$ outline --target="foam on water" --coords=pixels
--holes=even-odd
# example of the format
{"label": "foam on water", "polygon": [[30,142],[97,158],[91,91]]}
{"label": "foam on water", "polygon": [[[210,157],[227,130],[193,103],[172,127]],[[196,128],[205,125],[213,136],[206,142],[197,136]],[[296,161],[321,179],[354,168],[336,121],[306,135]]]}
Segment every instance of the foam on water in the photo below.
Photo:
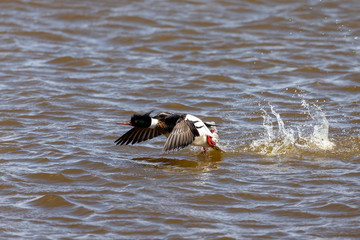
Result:
{"label": "foam on water", "polygon": [[[329,124],[324,113],[319,106],[314,105],[310,106],[304,99],[301,104],[305,109],[311,120],[310,122],[296,127],[295,129],[289,126],[286,126],[279,113],[277,113],[272,105],[270,105],[271,115],[263,108],[261,109],[263,112],[263,126],[265,130],[260,139],[253,140],[250,146],[250,150],[265,155],[277,155],[291,153],[300,150],[308,150],[312,151],[321,150],[330,150],[334,148],[335,144],[329,140],[328,136],[329,130]],[[276,117],[277,128],[273,124],[273,118]]]}

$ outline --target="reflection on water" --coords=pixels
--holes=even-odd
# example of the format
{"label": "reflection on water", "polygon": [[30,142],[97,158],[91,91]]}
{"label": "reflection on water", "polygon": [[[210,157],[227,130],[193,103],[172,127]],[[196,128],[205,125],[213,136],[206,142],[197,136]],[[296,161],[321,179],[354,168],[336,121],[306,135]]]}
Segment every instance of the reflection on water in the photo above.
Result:
{"label": "reflection on water", "polygon": [[[20,0],[16,1],[0,1],[0,98],[0,239],[315,239],[359,239],[360,116],[359,55],[360,9],[357,1],[252,1],[248,0],[136,1],[99,1]],[[210,151],[204,154],[200,148],[188,148],[169,154],[160,152],[165,141],[164,136],[131,146],[114,146],[113,141],[126,130],[116,127],[115,122],[128,119],[131,114],[150,110],[193,114],[206,121],[216,121],[221,147],[224,151]]]}
{"label": "reflection on water", "polygon": [[[222,151],[212,150],[205,152],[202,150],[197,150],[193,150],[188,152],[188,154],[195,156],[194,160],[172,158],[168,157],[153,158],[149,157],[139,157],[131,159],[137,161],[144,161],[152,166],[163,169],[174,171],[184,171],[205,172],[214,169],[218,168],[218,163],[222,161],[223,155],[224,154]],[[193,153],[197,151],[200,153]]]}

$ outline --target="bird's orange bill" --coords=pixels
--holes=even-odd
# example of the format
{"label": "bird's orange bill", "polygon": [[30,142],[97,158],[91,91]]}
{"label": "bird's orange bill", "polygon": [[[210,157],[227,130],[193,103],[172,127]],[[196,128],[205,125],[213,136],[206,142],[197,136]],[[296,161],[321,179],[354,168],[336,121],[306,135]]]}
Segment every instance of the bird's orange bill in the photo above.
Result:
{"label": "bird's orange bill", "polygon": [[126,125],[131,125],[131,122],[118,122],[115,124]]}

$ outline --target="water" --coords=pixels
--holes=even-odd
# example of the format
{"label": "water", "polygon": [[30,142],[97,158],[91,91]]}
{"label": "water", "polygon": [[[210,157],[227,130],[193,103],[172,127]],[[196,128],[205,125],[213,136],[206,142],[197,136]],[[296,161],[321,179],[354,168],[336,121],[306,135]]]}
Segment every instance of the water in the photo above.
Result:
{"label": "water", "polygon": [[[118,1],[112,0],[100,1],[17,0],[0,2],[0,70],[1,112],[0,127],[0,239],[333,239],[358,239],[360,235],[359,183],[360,169],[360,104],[359,59],[360,6],[357,1],[204,1]],[[134,112],[147,112],[151,110],[193,114],[207,121],[216,121],[221,145],[227,151],[202,153],[199,148],[192,147],[170,154],[161,153],[165,138],[160,137],[132,146],[115,146],[114,141],[129,128],[114,123],[128,120]]]}
{"label": "water", "polygon": [[297,130],[286,128],[284,122],[279,114],[274,110],[273,106],[270,105],[271,113],[276,119],[278,128],[274,129],[271,116],[263,108],[262,111],[264,112],[263,119],[264,119],[263,124],[265,130],[264,138],[254,140],[251,144],[250,150],[266,155],[278,155],[291,153],[296,150],[300,152],[306,149],[315,152],[321,150],[332,150],[337,146],[328,139],[329,127],[329,123],[324,113],[319,109],[315,110],[315,112],[311,113],[309,104],[307,104],[303,99],[302,106],[306,108],[312,121],[308,123],[296,127]]}

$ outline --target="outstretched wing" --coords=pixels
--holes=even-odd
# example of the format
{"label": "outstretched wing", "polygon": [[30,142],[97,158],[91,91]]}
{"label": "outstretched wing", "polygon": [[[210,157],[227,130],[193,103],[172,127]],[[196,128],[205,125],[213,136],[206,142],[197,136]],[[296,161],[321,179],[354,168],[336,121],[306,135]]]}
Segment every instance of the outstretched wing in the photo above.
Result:
{"label": "outstretched wing", "polygon": [[144,128],[134,127],[119,138],[115,141],[116,145],[121,145],[125,144],[125,145],[138,143],[146,140],[151,139],[158,136],[162,134],[158,129],[154,128]]}
{"label": "outstretched wing", "polygon": [[173,150],[178,150],[183,148],[191,144],[194,140],[196,136],[199,136],[199,133],[193,121],[187,120],[185,119],[186,115],[182,115],[178,120],[172,131],[167,139],[164,146],[163,151],[166,152]]}

